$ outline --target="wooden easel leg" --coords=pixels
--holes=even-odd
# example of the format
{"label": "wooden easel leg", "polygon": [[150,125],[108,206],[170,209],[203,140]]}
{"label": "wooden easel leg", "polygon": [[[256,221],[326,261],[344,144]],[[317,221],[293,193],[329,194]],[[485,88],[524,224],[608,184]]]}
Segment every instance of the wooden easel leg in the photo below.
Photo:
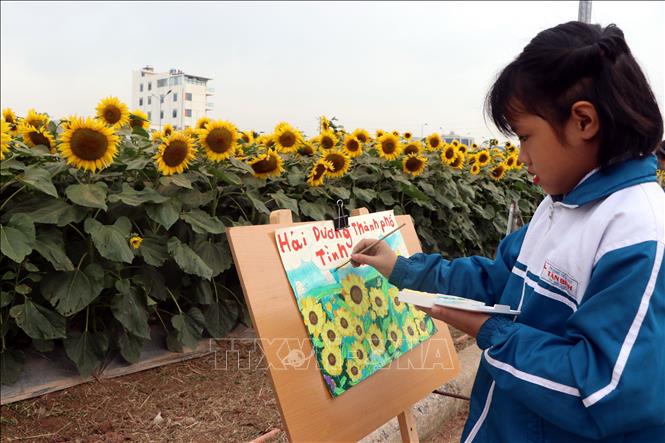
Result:
{"label": "wooden easel leg", "polygon": [[398,415],[398,420],[403,443],[404,442],[413,443],[418,443],[419,441],[416,425],[415,419],[410,409],[408,409]]}

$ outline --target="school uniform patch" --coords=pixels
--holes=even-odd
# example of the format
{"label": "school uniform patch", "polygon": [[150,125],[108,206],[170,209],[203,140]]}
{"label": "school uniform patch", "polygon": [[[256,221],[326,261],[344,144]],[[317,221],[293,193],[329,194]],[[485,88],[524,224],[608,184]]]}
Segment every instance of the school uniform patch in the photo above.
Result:
{"label": "school uniform patch", "polygon": [[577,297],[578,282],[571,275],[549,261],[545,261],[542,271],[540,276],[541,280],[565,292],[570,296],[576,299]]}

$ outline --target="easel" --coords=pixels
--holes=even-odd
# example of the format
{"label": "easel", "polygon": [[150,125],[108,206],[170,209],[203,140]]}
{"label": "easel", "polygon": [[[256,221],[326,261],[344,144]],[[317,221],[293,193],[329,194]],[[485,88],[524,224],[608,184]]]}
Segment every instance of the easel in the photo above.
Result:
{"label": "easel", "polygon": [[[403,442],[419,442],[411,406],[459,373],[459,362],[446,324],[434,319],[438,331],[434,336],[335,399],[329,393],[312,353],[311,343],[278,253],[274,235],[275,229],[295,224],[290,210],[277,210],[270,214],[270,224],[227,228],[228,238],[257,337],[262,340],[262,349],[269,366],[271,379],[285,430],[291,442],[358,441],[397,415]],[[304,368],[283,365],[284,339],[300,342],[305,356],[311,356]],[[401,231],[409,253],[422,251],[411,216],[396,216],[398,223],[407,223]],[[368,214],[367,208],[352,211],[352,215]]]}

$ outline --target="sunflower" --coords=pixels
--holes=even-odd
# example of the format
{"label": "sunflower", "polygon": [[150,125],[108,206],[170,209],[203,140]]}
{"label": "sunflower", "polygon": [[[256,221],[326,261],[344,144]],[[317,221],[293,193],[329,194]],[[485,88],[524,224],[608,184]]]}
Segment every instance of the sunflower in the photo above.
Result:
{"label": "sunflower", "polygon": [[273,136],[277,149],[282,152],[294,152],[302,139],[301,133],[286,122],[282,122],[276,126]]}
{"label": "sunflower", "polygon": [[165,138],[154,158],[157,164],[157,168],[162,174],[166,176],[174,174],[179,174],[188,168],[190,162],[195,158],[196,154],[192,139],[182,132],[177,132]]}
{"label": "sunflower", "polygon": [[158,130],[156,130],[151,133],[151,140],[154,142],[160,142],[161,144],[162,139],[164,136],[163,132]]}
{"label": "sunflower", "polygon": [[316,151],[316,145],[314,145],[310,143],[303,142],[298,148],[297,152],[299,155],[308,156],[312,156]]}
{"label": "sunflower", "polygon": [[342,374],[343,360],[341,352],[340,347],[329,347],[325,346],[321,353],[321,360],[323,364],[323,367],[327,374],[331,376],[336,376]]}
{"label": "sunflower", "polygon": [[218,162],[229,158],[234,154],[238,137],[237,131],[235,127],[232,123],[218,120],[209,122],[206,127],[197,131],[201,145],[205,148],[207,157],[214,162]]}
{"label": "sunflower", "polygon": [[356,320],[353,326],[353,329],[354,335],[358,340],[362,341],[365,337],[366,332],[364,324],[361,318],[356,318]]}
{"label": "sunflower", "polygon": [[342,150],[335,149],[329,151],[324,154],[323,159],[333,165],[333,169],[328,172],[329,177],[340,177],[344,175],[349,170],[351,163],[349,156]]}
{"label": "sunflower", "polygon": [[385,317],[388,313],[388,302],[385,297],[381,289],[375,288],[370,288],[370,297],[372,308],[372,310],[376,313],[378,317]]}
{"label": "sunflower", "polygon": [[117,152],[116,146],[119,140],[113,129],[106,126],[101,120],[89,118],[76,118],[71,121],[68,128],[62,134],[59,150],[68,163],[80,169],[94,171],[108,167],[112,162]]}
{"label": "sunflower", "polygon": [[147,114],[140,109],[136,109],[130,113],[129,120],[129,125],[132,129],[136,127],[139,127],[143,129],[148,129],[150,125]]}
{"label": "sunflower", "polygon": [[321,159],[313,165],[308,177],[307,182],[310,186],[316,187],[322,185],[325,177],[328,172],[333,170],[334,166],[329,162],[323,159]]}
{"label": "sunflower", "polygon": [[364,344],[362,340],[358,340],[351,346],[346,357],[347,362],[351,361],[357,365],[361,368],[364,368],[368,362],[368,351]]}
{"label": "sunflower", "polygon": [[460,152],[466,155],[468,151],[468,146],[465,144],[459,144],[457,148],[458,148],[458,152]]}
{"label": "sunflower", "polygon": [[9,144],[12,138],[10,134],[11,129],[10,124],[3,119],[1,122],[0,141],[0,160],[4,160],[6,152],[9,152]]}
{"label": "sunflower", "polygon": [[457,148],[458,146],[459,148],[460,144],[459,140],[455,139],[451,142],[451,146],[452,145]]}
{"label": "sunflower", "polygon": [[449,165],[452,164],[457,156],[457,152],[456,148],[452,145],[447,145],[445,149],[443,151],[440,156],[442,162]]}
{"label": "sunflower", "polygon": [[303,316],[304,322],[310,334],[315,337],[321,334],[326,323],[326,316],[320,303],[316,301],[316,299],[312,297],[306,297],[300,300],[301,312]]}
{"label": "sunflower", "polygon": [[385,351],[385,337],[382,331],[375,324],[371,324],[367,332],[367,339],[370,346],[370,350],[372,354],[377,355],[382,355]]}
{"label": "sunflower", "polygon": [[412,318],[407,317],[402,328],[404,336],[406,337],[408,343],[411,344],[417,343],[419,340],[419,335],[416,324]]}
{"label": "sunflower", "polygon": [[485,166],[489,163],[491,159],[489,151],[485,149],[480,151],[476,154],[476,156],[477,160],[476,160],[479,167],[481,167],[481,168]]}
{"label": "sunflower", "polygon": [[55,140],[51,133],[44,127],[37,128],[29,124],[24,120],[19,124],[18,131],[21,135],[25,144],[31,147],[42,145],[46,146],[52,153],[55,148]]}
{"label": "sunflower", "polygon": [[254,176],[258,178],[266,178],[272,176],[280,176],[284,170],[282,166],[283,160],[279,153],[273,150],[269,150],[264,153],[257,156],[253,159],[247,162],[249,166],[251,166],[254,172]]}
{"label": "sunflower", "polygon": [[414,154],[419,155],[422,150],[422,146],[421,142],[416,140],[417,141],[411,141],[407,144],[406,145],[403,150],[403,154],[409,156],[407,155]]}
{"label": "sunflower", "polygon": [[370,137],[368,132],[364,129],[358,128],[352,134],[352,136],[356,138],[362,143],[366,143],[370,141]]}
{"label": "sunflower", "polygon": [[251,131],[241,131],[238,139],[246,144],[252,144],[254,141],[253,132]]}
{"label": "sunflower", "polygon": [[330,120],[326,119],[328,118],[324,116],[321,116],[320,119],[320,132],[326,131],[330,129],[330,124],[331,126]]}
{"label": "sunflower", "polygon": [[195,126],[196,130],[205,129],[210,121],[211,123],[211,119],[205,116],[199,118],[195,124]]}
{"label": "sunflower", "polygon": [[394,136],[399,138],[400,136],[400,135],[399,131],[395,130],[393,131],[392,132],[392,133]]}
{"label": "sunflower", "polygon": [[344,336],[352,336],[354,333],[354,319],[353,314],[343,307],[336,310],[334,314],[337,331]]}
{"label": "sunflower", "polygon": [[502,180],[506,173],[506,166],[502,163],[500,163],[490,170],[489,174],[492,179],[496,181]]}
{"label": "sunflower", "polygon": [[403,170],[405,173],[410,174],[415,177],[421,174],[425,169],[428,159],[424,157],[420,156],[416,154],[411,154],[403,159]]}
{"label": "sunflower", "polygon": [[451,167],[458,169],[463,169],[465,161],[465,155],[458,151],[454,159],[450,164]]}
{"label": "sunflower", "polygon": [[344,140],[344,145],[343,150],[350,158],[354,158],[362,154],[362,144],[357,138],[352,135],[347,135]]}
{"label": "sunflower", "polygon": [[491,153],[493,156],[498,155],[502,155],[503,153],[503,151],[499,148],[494,147],[494,148],[491,149]]}
{"label": "sunflower", "polygon": [[47,126],[50,120],[47,114],[41,113],[37,113],[36,110],[31,108],[28,112],[27,116],[23,119],[22,123],[29,125],[37,129]]}
{"label": "sunflower", "polygon": [[386,133],[379,137],[375,147],[379,156],[387,160],[393,160],[399,157],[401,153],[401,145],[399,141],[398,137],[390,133]]}
{"label": "sunflower", "polygon": [[351,308],[354,313],[362,317],[368,310],[370,305],[370,301],[365,283],[361,277],[355,274],[349,274],[342,282],[342,286],[341,295],[344,300]]}
{"label": "sunflower", "polygon": [[171,135],[175,130],[175,128],[170,124],[165,124],[162,130],[163,133],[165,137],[167,137]]}
{"label": "sunflower", "polygon": [[466,158],[467,162],[466,163],[471,166],[472,165],[477,162],[477,154],[473,153],[469,154],[468,154]]}
{"label": "sunflower", "polygon": [[512,143],[509,141],[505,141],[504,146],[504,147],[507,151],[509,147],[510,148],[513,147]]}
{"label": "sunflower", "polygon": [[261,135],[255,139],[255,141],[258,145],[262,146],[266,149],[274,149],[275,143],[274,137],[270,134],[263,134]]}
{"label": "sunflower", "polygon": [[403,137],[406,141],[410,141],[412,139],[413,135],[411,132],[405,132],[403,133]]}
{"label": "sunflower", "polygon": [[97,114],[97,118],[113,128],[118,128],[126,125],[129,121],[129,113],[127,105],[121,102],[117,97],[111,96],[101,100],[96,108]]}
{"label": "sunflower", "polygon": [[415,319],[415,323],[417,327],[419,333],[421,337],[425,337],[429,336],[430,333],[429,328],[430,320],[426,317],[425,316]]}
{"label": "sunflower", "polygon": [[479,146],[475,143],[472,143],[471,148],[474,152],[475,151],[477,150]]}
{"label": "sunflower", "polygon": [[471,165],[470,171],[471,175],[478,175],[481,169],[478,163],[474,163],[476,164]]}
{"label": "sunflower", "polygon": [[509,145],[511,146],[506,146],[506,152],[510,154],[514,154],[517,150],[517,147],[513,145]]}
{"label": "sunflower", "polygon": [[379,130],[376,130],[375,135],[376,139],[380,138],[381,137],[385,134],[385,131],[381,129],[377,129]]}
{"label": "sunflower", "polygon": [[135,249],[138,249],[143,241],[143,238],[139,236],[132,236],[129,241],[130,245]]}
{"label": "sunflower", "polygon": [[338,141],[337,137],[332,131],[328,130],[323,130],[318,137],[318,142],[321,148],[327,150],[331,149],[335,147]]}
{"label": "sunflower", "polygon": [[347,361],[346,364],[346,372],[348,376],[351,383],[355,383],[359,381],[362,375],[362,368],[354,362],[351,362]]}
{"label": "sunflower", "polygon": [[340,347],[343,336],[337,328],[335,322],[331,321],[326,321],[321,330],[320,336],[325,346],[332,347]]}
{"label": "sunflower", "polygon": [[428,150],[435,151],[441,149],[443,144],[443,141],[441,137],[438,133],[432,133],[426,137],[426,145]]}
{"label": "sunflower", "polygon": [[393,345],[393,349],[396,350],[400,348],[403,342],[403,333],[399,328],[396,323],[390,323],[387,329],[386,333],[386,337],[389,342]]}
{"label": "sunflower", "polygon": [[517,164],[517,160],[516,156],[512,155],[510,155],[505,159],[504,163],[507,169],[508,170],[515,169]]}
{"label": "sunflower", "polygon": [[17,117],[11,108],[3,108],[2,111],[2,117],[9,126],[9,133],[12,137],[17,135],[18,123]]}

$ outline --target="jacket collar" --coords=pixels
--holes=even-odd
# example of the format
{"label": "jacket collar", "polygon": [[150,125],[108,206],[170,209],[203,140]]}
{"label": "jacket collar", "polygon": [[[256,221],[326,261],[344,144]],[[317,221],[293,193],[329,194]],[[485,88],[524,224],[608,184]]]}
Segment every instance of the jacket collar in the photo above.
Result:
{"label": "jacket collar", "polygon": [[612,165],[604,169],[596,169],[585,176],[571,192],[562,196],[552,196],[553,200],[568,206],[580,206],[605,197],[619,190],[642,183],[656,181],[657,160],[655,155],[650,155],[645,157],[628,160]]}

